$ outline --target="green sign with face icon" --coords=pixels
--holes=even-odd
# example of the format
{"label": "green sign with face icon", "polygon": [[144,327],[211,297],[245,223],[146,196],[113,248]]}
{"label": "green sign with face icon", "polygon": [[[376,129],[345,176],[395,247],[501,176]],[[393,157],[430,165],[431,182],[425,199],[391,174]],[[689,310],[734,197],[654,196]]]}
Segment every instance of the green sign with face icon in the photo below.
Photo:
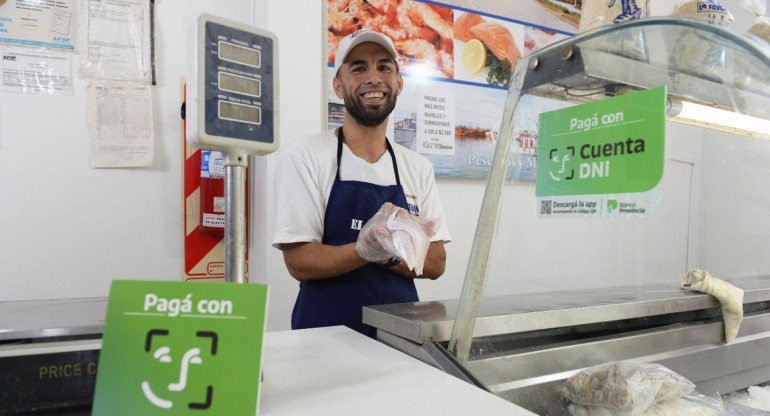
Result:
{"label": "green sign with face icon", "polygon": [[577,217],[595,218],[640,217],[653,213],[660,204],[662,193],[661,182],[664,166],[666,97],[666,87],[658,87],[540,114],[539,125],[536,190],[538,216],[542,218]]}
{"label": "green sign with face icon", "polygon": [[255,284],[136,281],[114,281],[111,286],[102,349],[100,353],[92,415],[97,416],[146,415],[255,415],[258,407],[258,392],[261,373],[262,346],[267,302],[267,286]]}
{"label": "green sign with face icon", "polygon": [[659,87],[541,114],[539,123],[540,129],[539,135],[536,192],[537,197],[546,196],[625,193],[650,191],[661,181],[663,171],[665,128],[666,87]]}

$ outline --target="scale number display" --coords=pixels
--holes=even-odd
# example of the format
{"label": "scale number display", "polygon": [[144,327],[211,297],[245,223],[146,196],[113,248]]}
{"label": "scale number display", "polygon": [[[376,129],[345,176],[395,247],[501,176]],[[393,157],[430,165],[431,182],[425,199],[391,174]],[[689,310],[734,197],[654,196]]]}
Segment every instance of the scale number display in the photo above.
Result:
{"label": "scale number display", "polygon": [[258,107],[232,103],[225,101],[219,101],[219,117],[223,119],[231,120],[253,124],[261,124],[261,109]]}
{"label": "scale number display", "polygon": [[229,74],[220,71],[219,76],[218,85],[221,90],[238,93],[254,97],[261,97],[261,80],[248,78],[242,76]]}
{"label": "scale number display", "polygon": [[275,110],[277,106],[277,43],[274,34],[263,30],[204,14],[196,22],[196,42],[194,66],[194,88],[188,98],[194,101],[188,104],[188,113],[191,119],[188,140],[196,147],[222,151],[229,147],[235,147],[263,154],[277,150],[277,131]]}
{"label": "scale number display", "polygon": [[261,60],[261,54],[260,50],[224,42],[219,42],[218,56],[223,60],[225,60],[237,63],[251,66],[255,68],[260,68]]}

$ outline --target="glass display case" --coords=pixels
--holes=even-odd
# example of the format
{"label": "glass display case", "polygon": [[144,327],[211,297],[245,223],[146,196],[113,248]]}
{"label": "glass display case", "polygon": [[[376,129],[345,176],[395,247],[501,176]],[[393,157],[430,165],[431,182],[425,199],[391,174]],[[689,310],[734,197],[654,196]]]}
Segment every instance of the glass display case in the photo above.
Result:
{"label": "glass display case", "polygon": [[[378,339],[539,414],[565,415],[566,402],[556,394],[556,386],[581,369],[611,361],[660,362],[693,382],[701,394],[723,394],[770,381],[770,272],[770,195],[770,140],[770,67],[770,46],[758,39],[694,21],[668,18],[652,18],[599,28],[573,37],[516,61],[492,165],[486,187],[462,292],[459,299],[366,307],[363,321],[378,328]],[[542,131],[543,113],[653,90],[665,86],[661,107],[666,119],[661,181],[644,193],[643,209],[635,209],[638,200],[634,192],[597,196],[593,211],[577,209],[564,199],[547,199],[538,191],[544,163],[554,162],[553,150],[538,146],[538,181],[517,180],[511,154],[531,147],[533,132]],[[736,339],[726,343],[720,302],[714,297],[679,287],[684,274],[690,269],[702,269],[744,291],[742,321]],[[598,128],[590,134],[607,134]]]}

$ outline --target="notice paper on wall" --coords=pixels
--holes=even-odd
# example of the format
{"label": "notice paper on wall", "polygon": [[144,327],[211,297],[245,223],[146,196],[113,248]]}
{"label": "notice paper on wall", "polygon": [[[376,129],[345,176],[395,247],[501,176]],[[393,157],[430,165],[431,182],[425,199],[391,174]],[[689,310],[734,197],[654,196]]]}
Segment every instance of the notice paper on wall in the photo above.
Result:
{"label": "notice paper on wall", "polygon": [[54,95],[73,95],[72,80],[72,62],[71,55],[67,53],[55,53],[38,50],[18,48],[12,49],[0,48],[3,56],[0,81],[0,90],[4,92],[36,93]]}
{"label": "notice paper on wall", "polygon": [[0,1],[0,42],[26,46],[44,47],[62,50],[75,51],[76,41],[75,12],[75,0],[41,1],[18,0]]}
{"label": "notice paper on wall", "polygon": [[151,93],[151,86],[147,83],[115,82],[93,82],[87,88],[87,111],[91,153],[91,166],[95,168],[126,167],[143,167],[150,166],[154,157],[154,135]]}
{"label": "notice paper on wall", "polygon": [[88,0],[86,13],[87,44],[81,70],[83,75],[95,78],[132,81],[151,81],[151,75],[151,13],[149,0]]}

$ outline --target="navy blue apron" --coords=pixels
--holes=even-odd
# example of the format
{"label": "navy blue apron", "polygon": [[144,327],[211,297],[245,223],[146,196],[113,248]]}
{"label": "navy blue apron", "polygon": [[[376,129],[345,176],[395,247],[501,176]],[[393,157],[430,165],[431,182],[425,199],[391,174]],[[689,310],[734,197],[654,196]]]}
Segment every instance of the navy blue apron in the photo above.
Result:
{"label": "navy blue apron", "polygon": [[[300,282],[300,289],[292,314],[292,329],[345,325],[372,338],[376,338],[376,328],[362,323],[362,306],[419,301],[413,279],[405,278],[374,263],[369,263],[353,271],[332,278]],[[341,126],[338,130],[337,171],[325,213],[323,244],[338,246],[357,241],[360,226],[371,218],[386,201],[407,210],[407,203],[400,181],[395,155],[390,143],[385,141],[393,162],[396,185],[378,185],[357,181],[341,181],[339,175],[342,152],[343,135]]]}

